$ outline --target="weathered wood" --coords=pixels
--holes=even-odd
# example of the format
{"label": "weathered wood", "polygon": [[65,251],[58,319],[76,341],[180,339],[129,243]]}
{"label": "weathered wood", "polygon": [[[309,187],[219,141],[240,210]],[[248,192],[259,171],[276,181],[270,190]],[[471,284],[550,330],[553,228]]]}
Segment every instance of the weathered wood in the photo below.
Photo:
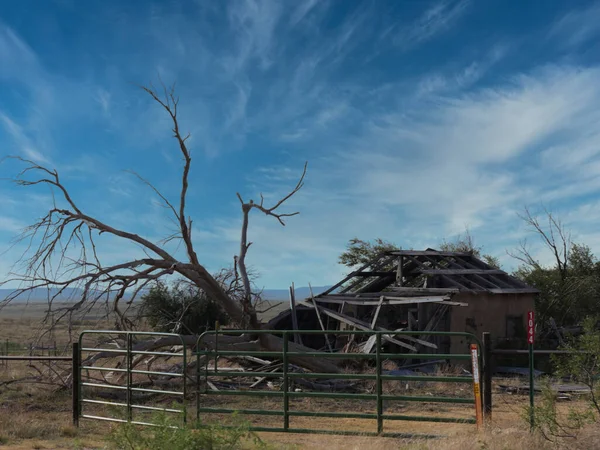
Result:
{"label": "weathered wood", "polygon": [[377,277],[386,276],[390,275],[391,272],[385,271],[362,271],[364,272],[359,272],[355,273],[354,277]]}
{"label": "weathered wood", "polygon": [[414,250],[394,250],[387,253],[399,256],[446,256],[444,257],[451,256],[470,256],[470,253],[458,252],[451,252],[431,250],[418,251]]}
{"label": "weathered wood", "polygon": [[376,342],[376,335],[373,335],[369,337],[369,338],[366,342],[363,348],[362,353],[367,354],[371,353],[374,346]]}
{"label": "weathered wood", "polygon": [[[254,388],[267,379],[268,377],[264,376],[266,377],[262,377],[258,378],[255,382],[250,385],[250,388]],[[278,367],[268,371],[272,373],[279,371],[279,367]]]}
{"label": "weathered wood", "polygon": [[[292,320],[292,327],[295,332],[299,330],[296,310],[295,299],[295,290],[293,282],[289,289],[290,297],[290,305]],[[293,333],[293,340],[298,344],[302,345],[301,337],[299,333]]]}
{"label": "weathered wood", "polygon": [[376,325],[377,320],[382,306],[384,301],[384,297],[382,296],[379,301],[375,312],[373,318],[371,325],[371,328],[374,329]]}
{"label": "weathered wood", "polygon": [[[368,325],[363,322],[340,313],[339,313],[323,308],[322,311],[325,314],[339,321],[356,328],[365,331],[373,331]],[[383,335],[382,338],[387,341],[408,349],[411,350],[416,351],[415,347],[409,344],[407,344],[391,337],[392,336]]]}
{"label": "weathered wood", "polygon": [[[429,348],[437,349],[436,345],[420,339],[410,336],[402,335],[397,337],[400,339],[404,339],[409,341],[418,343],[424,346],[431,347]],[[377,325],[377,327],[375,327],[375,331],[381,331],[388,332],[392,335],[394,335],[394,331]],[[348,318],[366,327],[370,325],[366,322],[362,321],[360,319]],[[306,302],[302,302],[303,305],[312,308],[316,307],[312,303]],[[395,331],[404,331],[400,329]],[[325,307],[321,309],[326,309]]]}
{"label": "weathered wood", "polygon": [[399,287],[403,285],[403,270],[404,258],[401,256],[399,256],[397,266],[396,279],[396,283]]}
{"label": "weathered wood", "polygon": [[464,302],[448,301],[441,301],[439,302],[433,302],[433,303],[446,305],[449,306],[467,307],[469,304]]}
{"label": "weathered wood", "polygon": [[383,298],[383,305],[408,305],[421,303],[440,302],[445,302],[450,300],[450,297],[446,296],[424,297],[391,297],[382,295],[379,300],[371,299],[362,299],[354,297],[340,297],[334,298],[326,297],[314,298],[315,302],[335,304],[344,304],[344,303],[363,306],[378,306]]}
{"label": "weathered wood", "polygon": [[488,270],[478,269],[417,269],[413,272],[429,275],[453,275],[488,274],[505,274],[505,272],[499,269]]}
{"label": "weathered wood", "polygon": [[391,290],[395,293],[401,294],[403,296],[417,296],[431,294],[429,295],[438,294],[443,294],[448,295],[458,293],[460,289],[452,288],[427,288],[405,287],[391,287]]}
{"label": "weathered wood", "polygon": [[329,340],[328,334],[326,333],[326,329],[323,322],[317,302],[314,301],[314,296],[311,284],[309,283],[308,282],[311,297],[318,320],[319,323],[321,328],[324,332],[324,337],[328,348],[330,352],[333,352],[333,349]]}
{"label": "weathered wood", "polygon": [[408,316],[408,330],[411,331],[416,329],[416,323],[413,312],[412,311],[408,311],[407,318]]}
{"label": "weathered wood", "polygon": [[503,288],[501,289],[488,289],[488,292],[495,294],[534,294],[539,293],[539,290],[538,290],[534,288],[515,288],[513,289]]}
{"label": "weathered wood", "polygon": [[[394,258],[394,256],[390,256],[384,257],[385,255],[383,253],[380,259],[374,260],[367,264],[363,269],[356,271],[357,272],[362,272],[366,268],[370,266],[372,270],[378,270],[385,266],[385,265],[390,263]],[[342,293],[346,293],[350,291],[365,281],[361,278],[350,285],[341,290]],[[370,284],[365,287],[362,289],[366,289]],[[353,276],[349,278],[353,278]],[[326,293],[322,293],[322,295]]]}

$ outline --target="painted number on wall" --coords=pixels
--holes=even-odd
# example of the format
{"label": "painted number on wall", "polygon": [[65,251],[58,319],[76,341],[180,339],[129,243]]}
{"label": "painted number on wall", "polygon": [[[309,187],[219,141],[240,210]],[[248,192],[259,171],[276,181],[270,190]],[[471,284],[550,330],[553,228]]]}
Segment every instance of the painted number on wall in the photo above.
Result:
{"label": "painted number on wall", "polygon": [[533,344],[534,343],[535,333],[535,323],[534,314],[533,310],[528,312],[527,321],[527,340],[529,344]]}

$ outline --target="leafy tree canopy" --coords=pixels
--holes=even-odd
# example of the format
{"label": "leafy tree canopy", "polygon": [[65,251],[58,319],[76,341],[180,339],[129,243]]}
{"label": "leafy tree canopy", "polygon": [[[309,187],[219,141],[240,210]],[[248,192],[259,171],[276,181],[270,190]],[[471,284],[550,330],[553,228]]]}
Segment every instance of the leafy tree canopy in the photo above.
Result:
{"label": "leafy tree canopy", "polygon": [[[394,243],[381,238],[377,238],[372,241],[365,241],[357,238],[353,238],[348,242],[346,250],[339,256],[339,263],[352,268],[353,267],[363,265],[373,259],[382,252],[393,250],[398,250],[402,248]],[[472,237],[468,229],[467,229],[464,235],[460,235],[453,240],[449,241],[445,240],[438,246],[439,250],[445,251],[471,253],[493,267],[499,268],[500,264],[497,258],[487,254],[482,254],[482,247],[476,246]]]}

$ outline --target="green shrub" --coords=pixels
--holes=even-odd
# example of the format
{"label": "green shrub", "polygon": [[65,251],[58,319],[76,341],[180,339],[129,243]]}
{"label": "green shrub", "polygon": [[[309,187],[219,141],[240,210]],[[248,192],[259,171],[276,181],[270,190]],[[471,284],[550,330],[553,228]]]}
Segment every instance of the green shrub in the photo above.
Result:
{"label": "green shrub", "polygon": [[159,449],[178,450],[227,450],[250,449],[268,449],[267,445],[254,433],[249,430],[250,426],[247,422],[239,420],[234,414],[232,418],[232,425],[227,426],[218,424],[198,423],[181,426],[179,421],[159,412],[151,422],[157,425],[153,427],[143,427],[128,423],[120,424],[114,427],[108,437],[109,447],[114,449],[143,450]]}

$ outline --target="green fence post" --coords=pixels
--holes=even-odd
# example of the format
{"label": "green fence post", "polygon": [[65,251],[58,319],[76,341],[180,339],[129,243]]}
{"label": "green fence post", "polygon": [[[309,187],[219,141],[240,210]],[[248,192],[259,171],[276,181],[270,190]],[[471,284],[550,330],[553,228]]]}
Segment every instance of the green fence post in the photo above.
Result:
{"label": "green fence post", "polygon": [[73,424],[75,427],[79,427],[80,405],[80,384],[81,380],[80,363],[80,358],[79,343],[74,341],[72,348],[72,402]]}
{"label": "green fence post", "polygon": [[487,424],[491,424],[492,414],[492,347],[491,336],[489,332],[483,332],[483,364],[484,362],[483,371],[483,405],[484,419]]}
{"label": "green fence post", "polygon": [[200,356],[201,350],[199,345],[201,337],[197,340],[196,351],[196,387],[195,385],[196,391],[196,421],[198,424],[200,417]]}
{"label": "green fence post", "polygon": [[529,413],[530,425],[530,430],[533,430],[535,425],[534,422],[534,365],[533,344],[529,342],[529,385],[530,409]]}
{"label": "green fence post", "polygon": [[126,336],[127,348],[127,355],[126,353],[127,361],[127,417],[128,422],[132,421],[132,384],[132,367],[133,363],[132,350],[132,334],[128,332]]}
{"label": "green fence post", "polygon": [[383,411],[382,388],[382,380],[381,376],[382,374],[381,343],[381,333],[376,333],[376,385],[377,407],[377,433],[380,434],[383,432]]}
{"label": "green fence post", "polygon": [[184,426],[187,422],[187,365],[187,349],[184,341],[182,338],[183,349],[182,347],[183,357],[183,414],[183,418]]}
{"label": "green fence post", "polygon": [[289,396],[288,389],[289,391],[288,380],[288,339],[289,339],[287,331],[284,331],[283,336],[283,404],[284,426],[284,431],[288,432],[289,426]]}

